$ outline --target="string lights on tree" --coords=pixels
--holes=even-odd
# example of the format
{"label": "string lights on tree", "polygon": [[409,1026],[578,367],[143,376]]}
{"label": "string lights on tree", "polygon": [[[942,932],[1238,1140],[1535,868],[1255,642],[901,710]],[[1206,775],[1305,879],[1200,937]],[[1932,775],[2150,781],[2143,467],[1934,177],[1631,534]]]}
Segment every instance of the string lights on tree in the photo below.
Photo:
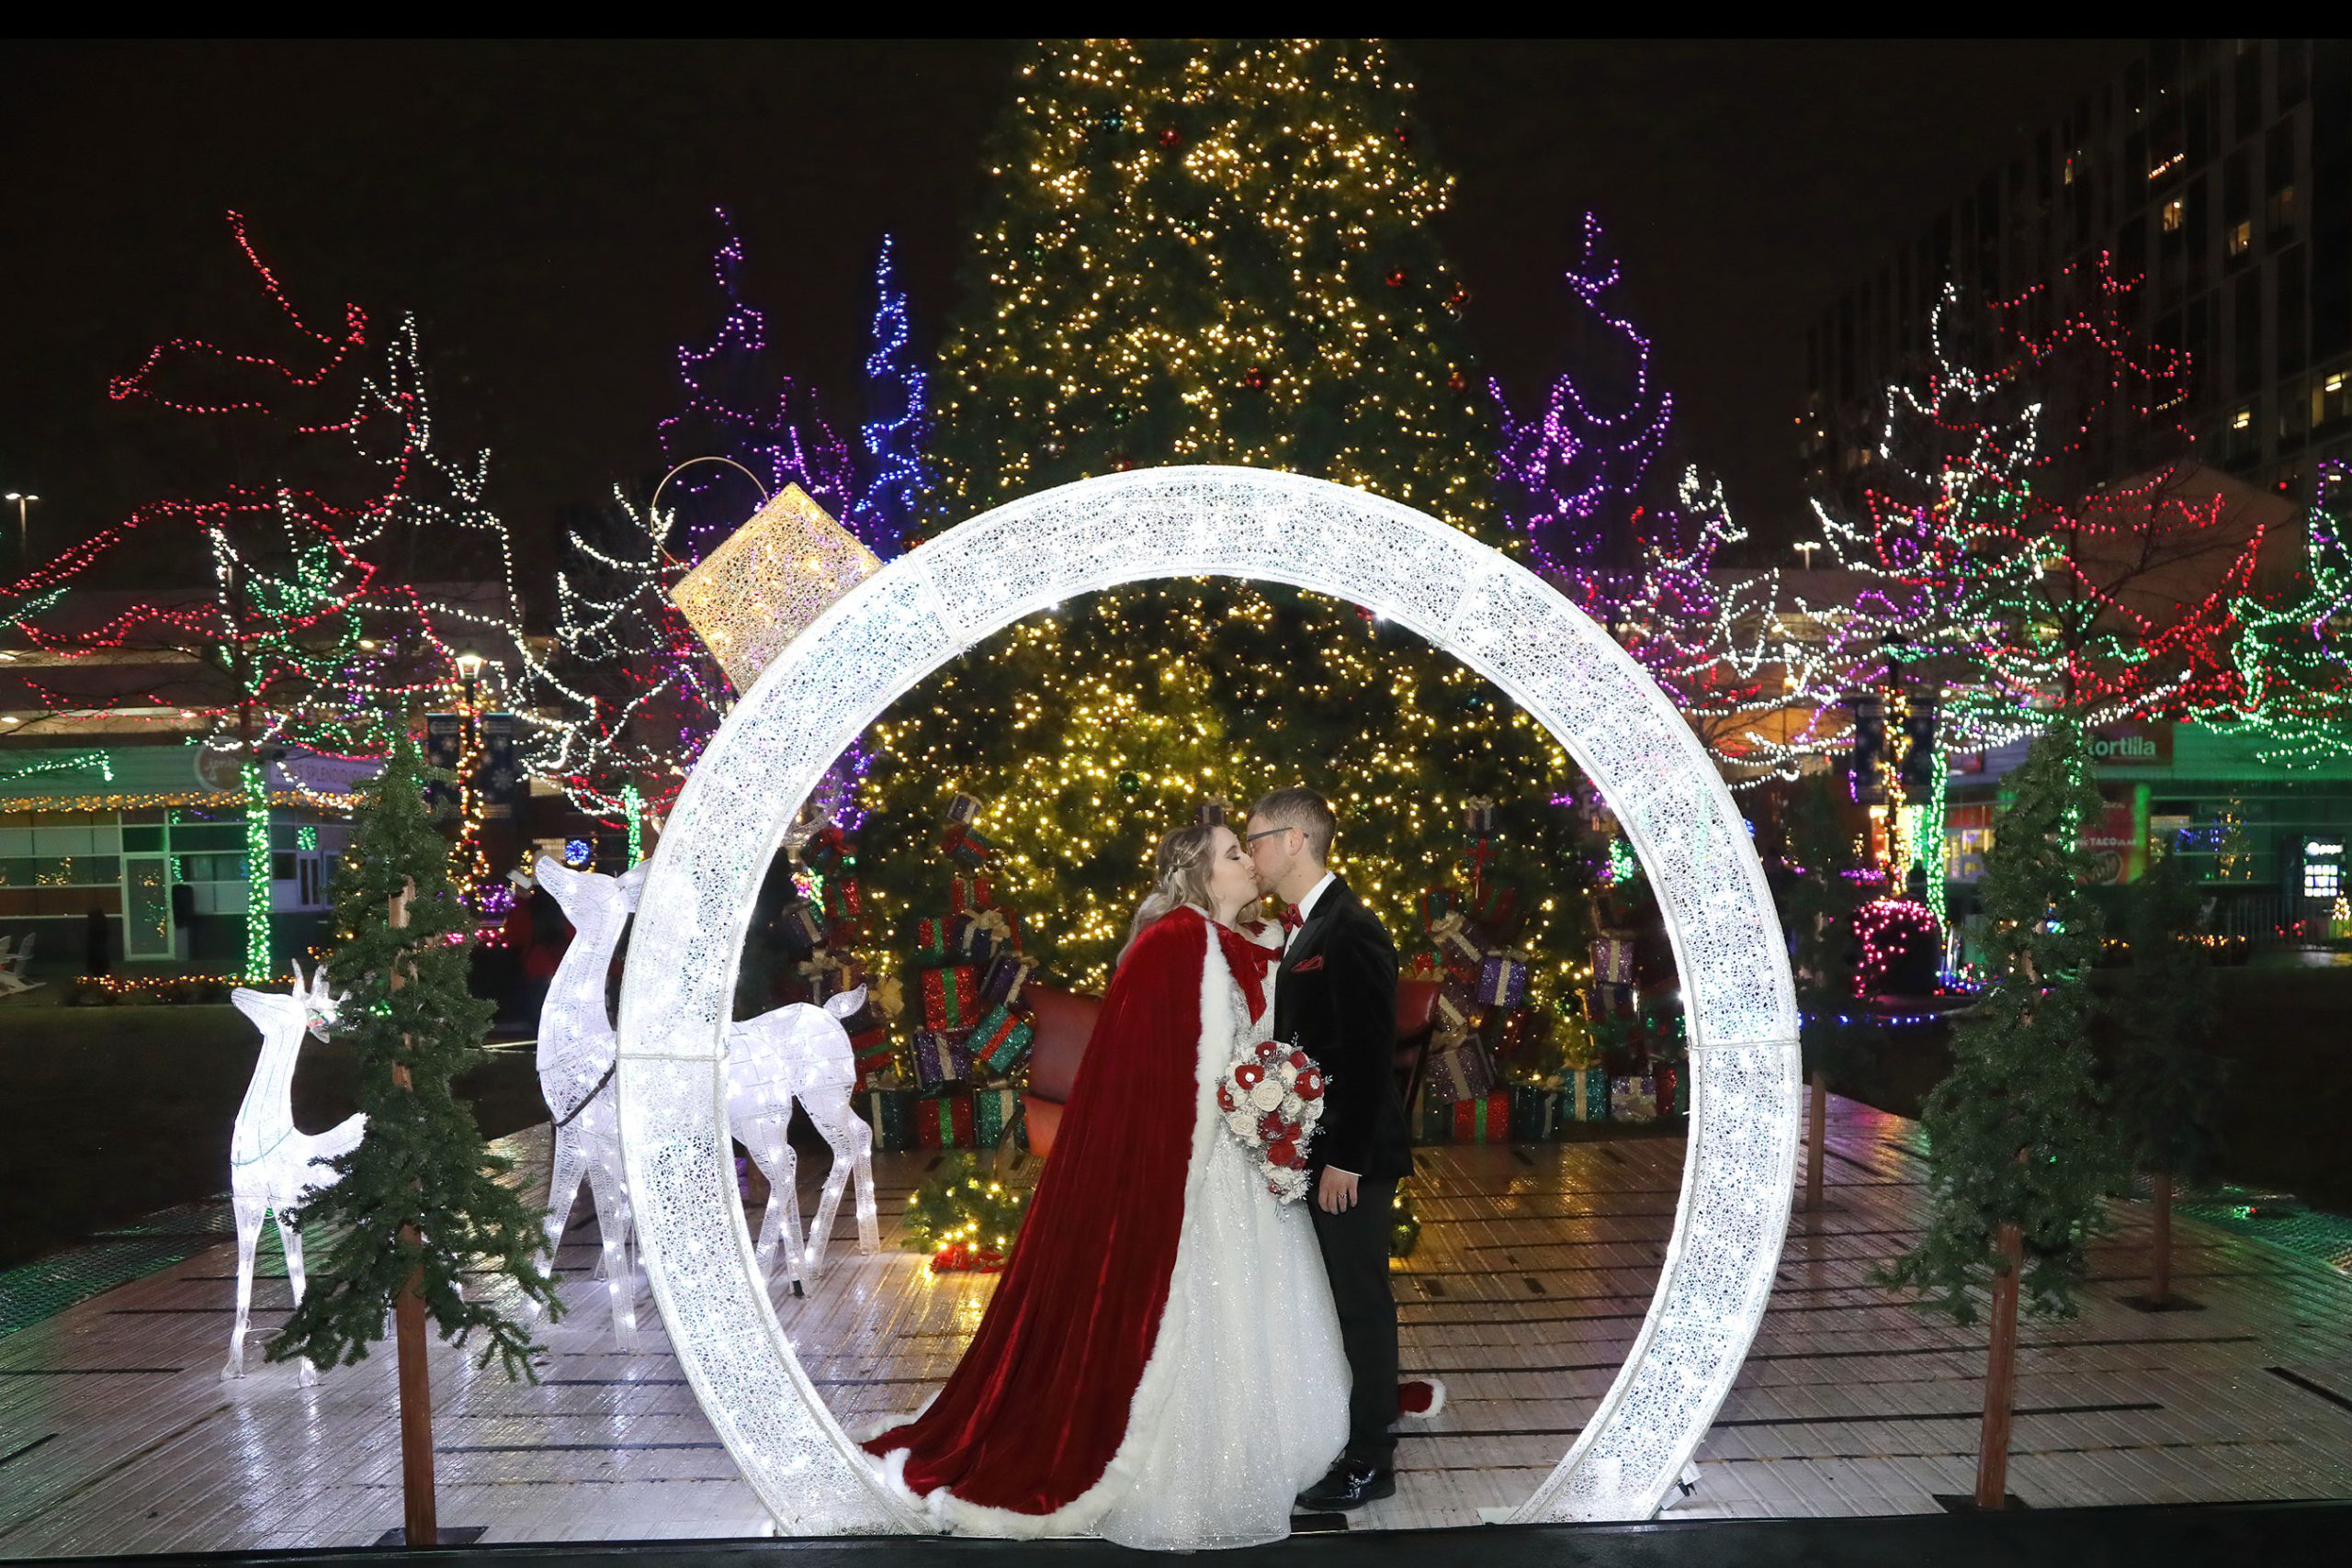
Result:
{"label": "string lights on tree", "polygon": [[[1145,40],[1049,44],[1023,65],[1020,96],[993,140],[971,295],[942,347],[928,527],[935,529],[1067,479],[1155,464],[1223,462],[1318,474],[1425,508],[1476,536],[1501,542],[1491,504],[1493,421],[1459,316],[1464,299],[1430,229],[1451,188],[1414,132],[1410,90],[1375,43]],[[879,750],[860,797],[866,897],[879,930],[910,912],[942,787],[949,780],[994,804],[1006,897],[1040,908],[1036,951],[1073,980],[1101,979],[1119,947],[1149,842],[1214,795],[1242,802],[1265,786],[1306,782],[1331,797],[1345,825],[1338,850],[1351,883],[1402,928],[1434,872],[1456,858],[1461,800],[1547,801],[1573,778],[1566,756],[1492,688],[1409,634],[1343,604],[1272,584],[1214,583],[1110,591],[1015,626],[924,682],[871,731]],[[1570,849],[1564,814],[1510,807],[1495,873],[1534,886]],[[1523,942],[1555,953],[1581,948],[1580,912],[1532,899]]]}
{"label": "string lights on tree", "polygon": [[[241,215],[230,213],[231,233],[288,346],[235,350],[196,336],[169,339],[109,384],[110,397],[205,421],[272,455],[267,471],[237,474],[197,496],[154,502],[37,568],[0,593],[0,614],[50,660],[25,673],[52,728],[107,718],[123,706],[173,708],[208,748],[234,756],[248,836],[248,975],[267,976],[271,862],[264,758],[285,747],[361,760],[384,756],[417,711],[458,690],[458,642],[520,649],[510,552],[503,526],[483,499],[487,453],[454,456],[436,444],[413,321],[379,338],[361,307],[346,303],[333,327],[314,327],[256,249]],[[192,541],[211,570],[209,591],[148,599],[98,621],[80,611],[73,590],[95,566],[119,558],[135,539],[143,558],[170,558],[174,547]]]}

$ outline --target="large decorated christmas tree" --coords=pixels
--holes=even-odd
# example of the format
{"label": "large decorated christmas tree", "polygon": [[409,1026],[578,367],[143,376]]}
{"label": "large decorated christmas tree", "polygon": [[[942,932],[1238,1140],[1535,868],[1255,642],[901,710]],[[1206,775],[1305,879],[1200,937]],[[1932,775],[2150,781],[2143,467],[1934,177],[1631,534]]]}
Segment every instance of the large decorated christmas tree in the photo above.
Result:
{"label": "large decorated christmas tree", "polygon": [[[929,529],[1079,478],[1161,463],[1225,463],[1279,468],[1365,487],[1501,543],[1490,502],[1493,417],[1458,315],[1465,294],[1445,269],[1430,226],[1449,191],[1411,112],[1411,90],[1375,43],[1089,41],[1040,48],[989,153],[992,176],[963,304],[942,349]],[[1061,978],[1100,985],[1124,935],[1151,841],[1216,796],[1244,804],[1263,788],[1304,781],[1335,801],[1340,869],[1396,928],[1413,922],[1416,895],[1457,872],[1464,801],[1487,795],[1505,803],[1487,879],[1525,886],[1526,941],[1558,954],[1581,937],[1537,890],[1566,851],[1566,757],[1491,687],[1405,632],[1345,604],[1301,592],[1227,582],[1179,582],[1100,593],[988,642],[905,698],[877,728],[882,755],[867,779],[865,863],[876,912],[893,926],[919,912],[916,889],[946,780],[988,800],[1008,892],[1036,911],[1036,952]]]}

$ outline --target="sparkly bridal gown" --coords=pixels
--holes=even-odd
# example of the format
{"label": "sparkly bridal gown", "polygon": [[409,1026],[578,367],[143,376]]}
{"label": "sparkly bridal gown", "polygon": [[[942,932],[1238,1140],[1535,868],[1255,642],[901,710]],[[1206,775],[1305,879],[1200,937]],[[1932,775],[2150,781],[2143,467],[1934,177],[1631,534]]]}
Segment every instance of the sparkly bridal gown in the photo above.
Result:
{"label": "sparkly bridal gown", "polygon": [[1014,1538],[1092,1534],[1133,1547],[1169,1550],[1249,1546],[1286,1537],[1295,1494],[1321,1477],[1346,1443],[1350,1382],[1334,1305],[1306,1207],[1270,1195],[1251,1156],[1224,1131],[1214,1091],[1238,1044],[1266,1038],[1272,1014],[1267,949],[1182,908],[1153,928],[1115,977],[1022,1240],[967,1354],[933,1405],[865,1443],[884,1481],[949,1531]]}
{"label": "sparkly bridal gown", "polygon": [[1158,1415],[1130,1423],[1129,1443],[1140,1441],[1135,1486],[1096,1525],[1094,1533],[1128,1546],[1167,1549],[1249,1545],[1287,1537],[1295,1494],[1320,1479],[1347,1441],[1350,1380],[1331,1293],[1306,1205],[1274,1200],[1250,1153],[1224,1131],[1214,1098],[1236,1042],[1263,1038],[1272,1019],[1273,979],[1266,978],[1266,1013],[1253,1025],[1240,987],[1228,975],[1222,987],[1231,1030],[1213,1051],[1205,1032],[1195,1075],[1193,1179],[1159,1348],[1183,1348]]}

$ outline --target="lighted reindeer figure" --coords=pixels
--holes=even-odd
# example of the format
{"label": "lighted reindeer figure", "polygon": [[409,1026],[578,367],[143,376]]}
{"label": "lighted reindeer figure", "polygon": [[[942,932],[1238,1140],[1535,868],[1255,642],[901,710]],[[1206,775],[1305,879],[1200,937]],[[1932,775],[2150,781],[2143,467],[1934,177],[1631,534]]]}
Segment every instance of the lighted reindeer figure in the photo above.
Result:
{"label": "lighted reindeer figure", "polygon": [[[758,1254],[763,1278],[773,1277],[775,1255],[781,1249],[796,1294],[804,1277],[820,1268],[843,1188],[854,1174],[859,1248],[869,1253],[880,1247],[871,1164],[872,1131],[851,1106],[857,1076],[854,1051],[842,1021],[863,1007],[866,992],[863,987],[817,1005],[793,1003],[733,1025],[729,1037],[729,1110],[732,1130],[768,1180],[770,1194],[759,1233]],[[831,1147],[832,1158],[804,1250],[801,1241],[796,1159],[786,1135],[796,1099]]]}
{"label": "lighted reindeer figure", "polygon": [[574,871],[544,855],[536,866],[538,882],[560,905],[575,933],[560,962],[541,1015],[536,1060],[542,1093],[554,1119],[554,1146],[545,1228],[551,1269],[583,1179],[591,1184],[602,1243],[602,1260],[616,1337],[623,1348],[635,1348],[634,1282],[628,1247],[631,1215],[621,1151],[615,1078],[618,1043],[605,998],[609,964],[623,930],[637,905],[648,863],[641,863],[617,878],[588,871]]}
{"label": "lighted reindeer figure", "polygon": [[[359,1145],[368,1118],[357,1113],[322,1134],[306,1134],[294,1126],[290,1088],[306,1032],[325,1040],[342,998],[329,994],[323,964],[307,984],[298,964],[289,994],[240,987],[232,991],[232,1003],[255,1025],[263,1036],[260,1055],[235,1119],[232,1145],[232,1206],[238,1250],[235,1315],[223,1378],[242,1377],[257,1245],[265,1221],[275,1216],[293,1301],[299,1304],[307,1288],[300,1234],[289,1212],[298,1211],[306,1196],[338,1179],[327,1163]],[[307,1359],[299,1364],[301,1382],[315,1382],[316,1371]]]}

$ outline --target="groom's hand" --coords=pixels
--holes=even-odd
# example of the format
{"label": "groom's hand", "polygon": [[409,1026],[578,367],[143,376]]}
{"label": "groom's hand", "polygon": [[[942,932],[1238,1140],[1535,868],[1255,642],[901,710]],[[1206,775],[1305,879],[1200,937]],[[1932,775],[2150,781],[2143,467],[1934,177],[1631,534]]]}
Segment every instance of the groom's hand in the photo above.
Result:
{"label": "groom's hand", "polygon": [[1355,1206],[1359,1198],[1359,1176],[1327,1167],[1320,1177],[1317,1199],[1318,1207],[1327,1213],[1340,1213]]}

